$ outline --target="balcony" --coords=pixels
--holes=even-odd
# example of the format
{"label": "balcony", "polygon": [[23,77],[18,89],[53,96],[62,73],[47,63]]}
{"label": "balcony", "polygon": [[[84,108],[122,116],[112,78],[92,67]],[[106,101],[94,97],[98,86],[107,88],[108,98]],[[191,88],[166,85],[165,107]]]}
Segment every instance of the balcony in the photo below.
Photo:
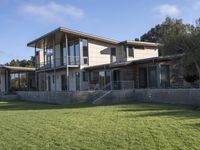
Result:
{"label": "balcony", "polygon": [[[62,57],[64,58],[59,58],[53,59],[43,62],[38,63],[36,64],[36,68],[37,70],[50,69],[58,68],[62,67],[66,67],[67,63],[67,61],[66,57]],[[80,63],[80,57],[78,56],[68,56],[68,66],[71,67],[79,67]]]}

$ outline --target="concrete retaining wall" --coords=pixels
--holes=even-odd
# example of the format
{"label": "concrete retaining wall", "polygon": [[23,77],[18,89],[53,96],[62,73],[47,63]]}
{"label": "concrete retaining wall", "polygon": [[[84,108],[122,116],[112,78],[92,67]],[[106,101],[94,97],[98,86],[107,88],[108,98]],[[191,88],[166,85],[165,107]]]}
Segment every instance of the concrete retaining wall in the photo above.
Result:
{"label": "concrete retaining wall", "polygon": [[19,99],[18,95],[0,95],[0,101],[18,101]]}
{"label": "concrete retaining wall", "polygon": [[129,101],[135,102],[133,101],[142,102],[157,103],[174,104],[178,104],[189,105],[200,106],[200,89],[137,89],[133,90],[119,90],[113,91],[100,100],[99,99],[98,104],[114,103],[131,102]]}
{"label": "concrete retaining wall", "polygon": [[136,89],[135,91],[134,89],[133,100],[133,101],[146,102],[162,103],[171,104],[178,104],[189,105],[200,106],[200,89]]}
{"label": "concrete retaining wall", "polygon": [[[98,102],[98,104],[116,103],[129,102],[131,101],[155,103],[178,104],[200,106],[200,89],[136,89],[134,90],[120,90],[112,91]],[[24,91],[26,92],[17,92],[17,96],[10,96],[10,98],[7,94],[5,97],[0,98],[2,100],[20,100],[25,101],[44,102],[58,104],[69,104],[82,103],[86,102],[91,101],[94,97],[95,92],[93,91],[68,92],[30,92]]]}
{"label": "concrete retaining wall", "polygon": [[17,92],[18,97],[19,95],[19,100],[24,101],[44,102],[48,103],[57,104],[68,104],[83,103],[88,101],[92,98],[93,94],[93,92],[92,91],[88,91],[70,92],[35,92],[19,91],[21,92]]}

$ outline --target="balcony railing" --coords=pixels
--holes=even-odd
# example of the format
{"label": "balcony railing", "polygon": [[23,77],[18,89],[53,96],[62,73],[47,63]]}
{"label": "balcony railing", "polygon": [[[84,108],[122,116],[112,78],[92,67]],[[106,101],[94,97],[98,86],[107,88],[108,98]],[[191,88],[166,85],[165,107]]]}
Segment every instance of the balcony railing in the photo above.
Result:
{"label": "balcony railing", "polygon": [[[62,57],[64,58],[58,58],[43,62],[37,63],[36,66],[37,69],[48,69],[55,68],[59,67],[66,66],[67,62],[66,64],[67,60],[66,62],[66,57]],[[80,65],[80,57],[78,56],[69,56],[68,59],[68,65],[72,65],[77,66],[75,65]]]}

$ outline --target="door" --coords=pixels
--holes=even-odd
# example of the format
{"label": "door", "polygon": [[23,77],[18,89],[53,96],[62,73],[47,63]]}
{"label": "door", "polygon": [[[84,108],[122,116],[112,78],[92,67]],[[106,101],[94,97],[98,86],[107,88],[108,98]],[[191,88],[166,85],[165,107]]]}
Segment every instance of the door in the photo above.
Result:
{"label": "door", "polygon": [[139,88],[147,88],[147,68],[145,67],[141,67],[143,68],[139,68]]}
{"label": "door", "polygon": [[157,88],[158,85],[157,82],[158,84],[157,79],[157,67],[155,66],[150,66],[148,69],[148,74],[149,84],[149,88]]}
{"label": "door", "polygon": [[48,76],[48,91],[51,91],[51,78],[52,77]]}
{"label": "door", "polygon": [[120,70],[114,70],[113,73],[113,88],[116,90],[121,88],[120,77]]}

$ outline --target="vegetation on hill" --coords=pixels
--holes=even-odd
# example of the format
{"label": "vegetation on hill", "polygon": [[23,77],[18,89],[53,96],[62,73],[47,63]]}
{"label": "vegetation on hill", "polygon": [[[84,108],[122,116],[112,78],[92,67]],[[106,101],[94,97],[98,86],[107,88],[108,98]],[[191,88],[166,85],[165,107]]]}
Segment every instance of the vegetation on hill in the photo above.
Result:
{"label": "vegetation on hill", "polygon": [[23,59],[23,60],[14,59],[4,65],[13,66],[28,67],[35,67],[35,57],[33,56],[32,55],[30,60]]}
{"label": "vegetation on hill", "polygon": [[184,55],[180,61],[180,62],[184,69],[184,76],[187,82],[194,82],[200,79],[200,19],[197,20],[195,25],[189,24],[184,24],[182,20],[180,19],[174,19],[167,17],[163,23],[157,25],[148,31],[148,32],[141,36],[141,41],[158,42],[162,44],[160,48],[160,55],[165,56],[165,55],[184,54]]}

